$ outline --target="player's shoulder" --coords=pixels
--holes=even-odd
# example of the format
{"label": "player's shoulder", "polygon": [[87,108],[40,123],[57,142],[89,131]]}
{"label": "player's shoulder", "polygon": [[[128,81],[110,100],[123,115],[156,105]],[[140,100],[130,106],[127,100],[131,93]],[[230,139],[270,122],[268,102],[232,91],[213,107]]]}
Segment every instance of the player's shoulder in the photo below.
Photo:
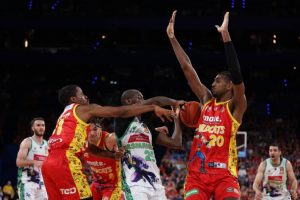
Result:
{"label": "player's shoulder", "polygon": [[24,147],[28,147],[29,149],[30,145],[31,147],[32,141],[31,137],[28,137],[24,139],[23,140],[20,145]]}

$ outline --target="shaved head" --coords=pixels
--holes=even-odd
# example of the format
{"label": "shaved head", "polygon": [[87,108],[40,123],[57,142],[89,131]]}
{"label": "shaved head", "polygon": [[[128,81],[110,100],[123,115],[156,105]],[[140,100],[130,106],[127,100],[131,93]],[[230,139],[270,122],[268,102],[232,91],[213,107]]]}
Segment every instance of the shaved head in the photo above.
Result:
{"label": "shaved head", "polygon": [[127,90],[122,93],[121,100],[122,105],[130,105],[138,102],[135,101],[137,101],[136,98],[142,98],[143,100],[143,96],[139,90],[134,89],[131,89]]}

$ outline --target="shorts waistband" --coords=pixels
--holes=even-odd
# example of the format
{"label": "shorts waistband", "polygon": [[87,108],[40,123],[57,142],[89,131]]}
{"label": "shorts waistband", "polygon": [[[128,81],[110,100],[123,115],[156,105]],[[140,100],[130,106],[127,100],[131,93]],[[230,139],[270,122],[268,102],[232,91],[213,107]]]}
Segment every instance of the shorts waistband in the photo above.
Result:
{"label": "shorts waistband", "polygon": [[211,168],[217,168],[226,169],[227,168],[227,164],[226,163],[218,162],[208,162],[208,167]]}

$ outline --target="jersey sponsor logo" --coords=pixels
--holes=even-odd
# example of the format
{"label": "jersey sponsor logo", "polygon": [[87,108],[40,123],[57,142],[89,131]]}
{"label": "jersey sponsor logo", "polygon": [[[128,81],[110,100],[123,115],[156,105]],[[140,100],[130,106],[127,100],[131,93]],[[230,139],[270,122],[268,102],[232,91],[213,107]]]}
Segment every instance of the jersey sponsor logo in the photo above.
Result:
{"label": "jersey sponsor logo", "polygon": [[239,194],[239,192],[236,188],[230,187],[229,186],[226,190],[226,192],[233,192]]}
{"label": "jersey sponsor logo", "polygon": [[106,164],[100,161],[87,161],[87,163],[91,166],[93,166],[100,167],[105,165]]}
{"label": "jersey sponsor logo", "polygon": [[44,161],[46,158],[46,156],[42,155],[34,154],[33,160],[40,161]]}
{"label": "jersey sponsor logo", "polygon": [[108,174],[113,172],[111,171],[113,171],[111,166],[103,168],[98,169],[100,168],[96,168],[92,166],[91,167],[91,168],[94,173],[101,174]]}
{"label": "jersey sponsor logo", "polygon": [[153,146],[149,143],[141,142],[142,143],[138,142],[136,142],[132,143],[126,144],[126,150],[135,149],[148,149],[153,150]]}
{"label": "jersey sponsor logo", "polygon": [[130,136],[129,141],[128,139],[128,143],[137,142],[143,142],[150,143],[149,138],[149,136],[142,133],[141,134],[137,134]]}
{"label": "jersey sponsor logo", "polygon": [[268,176],[268,180],[271,181],[282,181],[283,179],[283,177],[281,176]]}
{"label": "jersey sponsor logo", "polygon": [[69,195],[77,193],[76,192],[76,188],[74,187],[71,188],[61,189],[60,190],[63,195]]}
{"label": "jersey sponsor logo", "polygon": [[49,139],[48,143],[51,144],[59,143],[63,141],[61,138],[52,138],[50,139]]}
{"label": "jersey sponsor logo", "polygon": [[224,134],[225,132],[225,126],[213,125],[200,124],[198,128],[198,131],[201,132],[207,132],[211,134]]}
{"label": "jersey sponsor logo", "polygon": [[186,197],[186,198],[192,195],[198,194],[200,192],[196,189],[192,189],[188,191],[187,191],[185,195]]}
{"label": "jersey sponsor logo", "polygon": [[211,122],[209,123],[214,122],[218,123],[222,122],[219,116],[209,116],[205,115],[204,114],[203,119],[205,122]]}

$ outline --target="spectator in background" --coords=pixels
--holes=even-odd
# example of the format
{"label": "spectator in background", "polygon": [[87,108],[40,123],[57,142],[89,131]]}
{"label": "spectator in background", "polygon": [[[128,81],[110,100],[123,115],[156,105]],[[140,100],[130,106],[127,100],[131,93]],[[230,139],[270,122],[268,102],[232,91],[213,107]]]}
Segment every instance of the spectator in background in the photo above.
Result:
{"label": "spectator in background", "polygon": [[5,198],[9,199],[13,199],[15,195],[15,192],[10,180],[9,179],[5,185],[4,186],[3,188],[4,200]]}

